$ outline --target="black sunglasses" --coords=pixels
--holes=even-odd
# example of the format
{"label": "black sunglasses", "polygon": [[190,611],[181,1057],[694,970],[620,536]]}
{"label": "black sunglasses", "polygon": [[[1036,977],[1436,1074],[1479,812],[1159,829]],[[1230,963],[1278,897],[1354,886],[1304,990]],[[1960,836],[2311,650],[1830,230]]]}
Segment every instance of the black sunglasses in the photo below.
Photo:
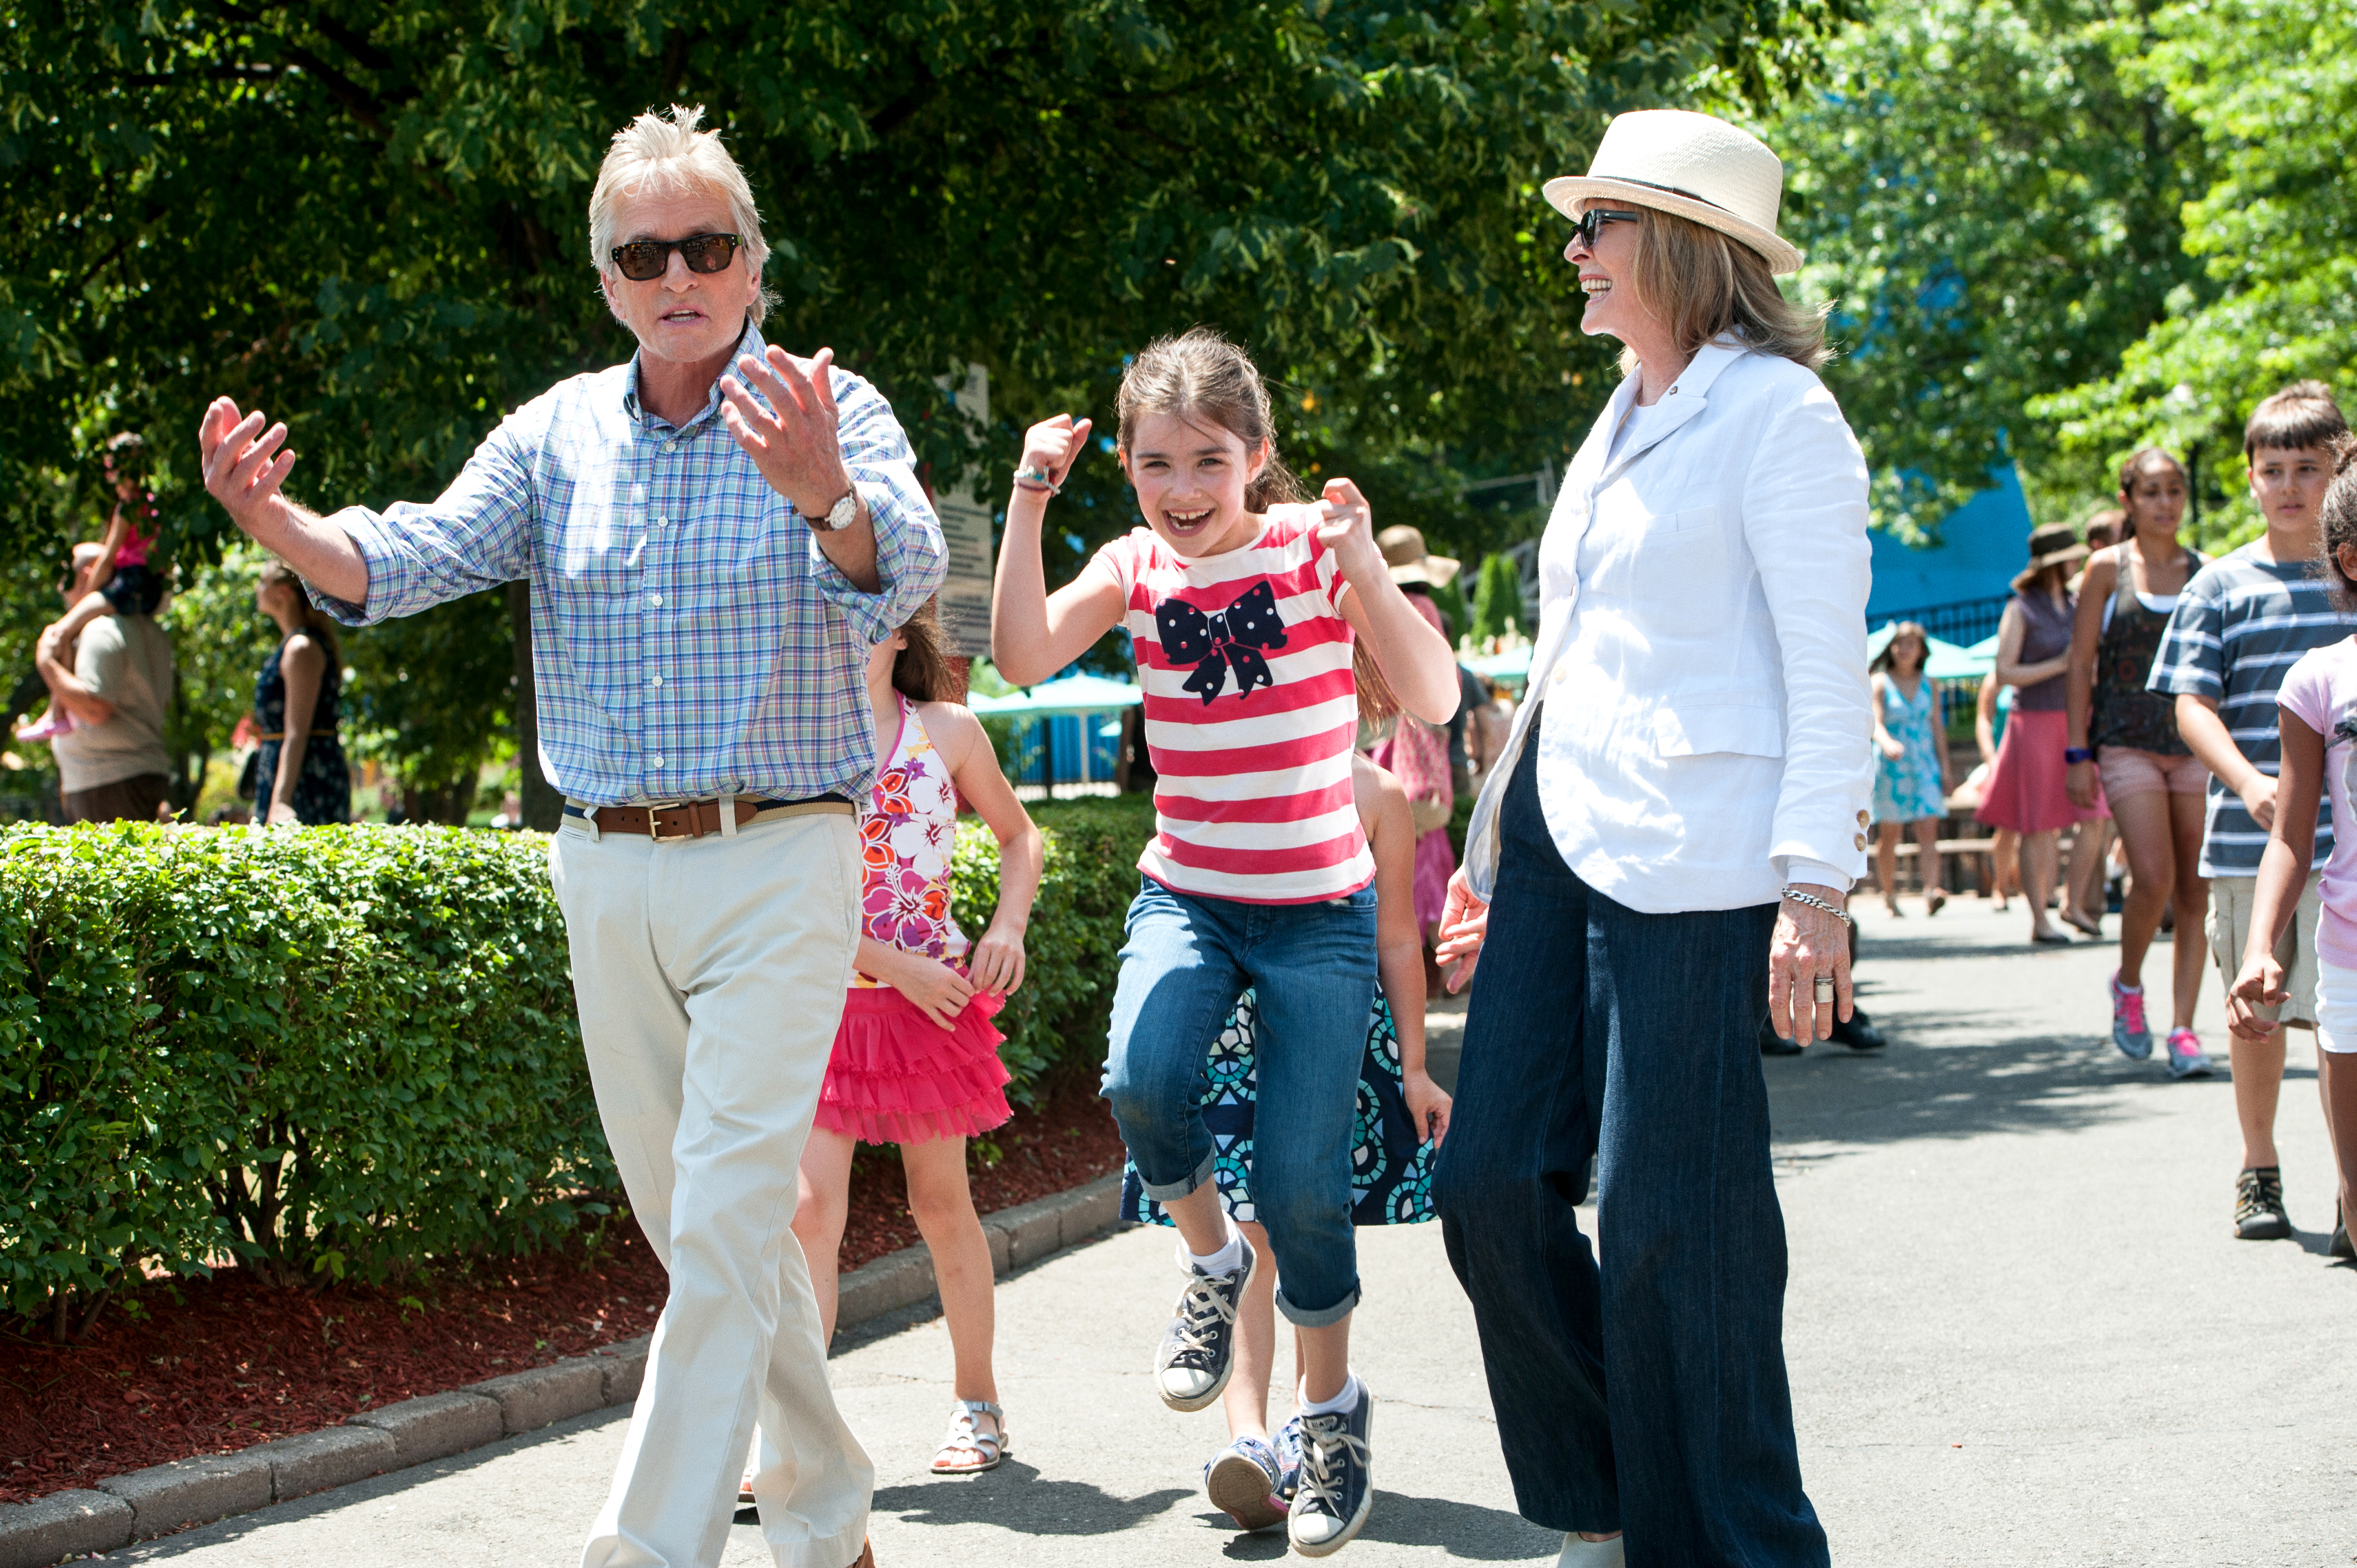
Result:
{"label": "black sunglasses", "polygon": [[1603,226],[1608,223],[1619,221],[1641,222],[1642,215],[1637,211],[1597,209],[1589,209],[1575,220],[1573,233],[1581,244],[1591,251],[1595,248]]}
{"label": "black sunglasses", "polygon": [[710,274],[726,270],[742,239],[736,233],[703,233],[674,241],[639,240],[618,246],[611,251],[611,259],[623,276],[633,281],[650,281],[662,275],[667,268],[670,252],[679,251],[692,273]]}

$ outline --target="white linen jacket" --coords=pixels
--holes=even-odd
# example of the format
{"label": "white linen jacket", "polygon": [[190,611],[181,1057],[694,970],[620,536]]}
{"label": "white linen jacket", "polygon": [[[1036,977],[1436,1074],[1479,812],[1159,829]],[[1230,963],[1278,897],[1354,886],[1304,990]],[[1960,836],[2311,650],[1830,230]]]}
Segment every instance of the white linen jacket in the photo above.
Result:
{"label": "white linen jacket", "polygon": [[1787,879],[1846,888],[1864,872],[1873,763],[1864,614],[1870,580],[1867,465],[1832,395],[1809,369],[1726,338],[1703,348],[1608,466],[1611,436],[1633,402],[1635,378],[1624,380],[1574,459],[1540,546],[1541,612],[1523,705],[1476,803],[1466,844],[1469,882],[1485,900],[1495,892],[1501,801],[1539,712],[1538,786],[1547,825],[1567,865],[1594,889],[1635,910],[1658,913],[1735,908],[1774,901]]}

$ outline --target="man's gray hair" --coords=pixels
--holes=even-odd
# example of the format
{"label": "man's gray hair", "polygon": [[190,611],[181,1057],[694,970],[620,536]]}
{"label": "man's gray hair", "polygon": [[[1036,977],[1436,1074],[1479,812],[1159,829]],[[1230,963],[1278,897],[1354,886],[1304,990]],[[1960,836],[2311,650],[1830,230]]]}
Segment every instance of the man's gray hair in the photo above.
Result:
{"label": "man's gray hair", "polygon": [[[611,270],[618,208],[622,199],[646,190],[709,189],[725,197],[730,210],[730,222],[742,240],[746,262],[758,278],[769,255],[753,195],[742,171],[716,132],[697,130],[704,108],[672,105],[667,116],[644,112],[614,135],[599,171],[589,204],[589,235],[594,266],[602,274]],[[749,314],[758,324],[774,298],[765,286],[759,288]]]}

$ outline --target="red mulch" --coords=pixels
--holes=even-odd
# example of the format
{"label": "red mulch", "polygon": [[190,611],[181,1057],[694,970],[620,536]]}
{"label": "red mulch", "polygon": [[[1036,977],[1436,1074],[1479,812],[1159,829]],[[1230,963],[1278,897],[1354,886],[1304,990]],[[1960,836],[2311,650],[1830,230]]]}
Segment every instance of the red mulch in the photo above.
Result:
{"label": "red mulch", "polygon": [[[622,1224],[600,1253],[484,1261],[383,1288],[342,1285],[317,1292],[269,1285],[236,1268],[202,1279],[151,1283],[110,1305],[86,1343],[61,1346],[0,1322],[0,1504],[20,1501],[156,1464],[330,1426],[365,1410],[554,1361],[650,1331],[667,1292],[662,1270],[634,1224]],[[979,1148],[970,1176],[977,1208],[987,1213],[1064,1190],[1121,1167],[1124,1151],[1107,1110],[1086,1081],[1073,1081],[989,1136],[1001,1156],[985,1168]],[[920,1240],[907,1211],[900,1163],[889,1152],[863,1150],[856,1163],[842,1266],[845,1271]]]}

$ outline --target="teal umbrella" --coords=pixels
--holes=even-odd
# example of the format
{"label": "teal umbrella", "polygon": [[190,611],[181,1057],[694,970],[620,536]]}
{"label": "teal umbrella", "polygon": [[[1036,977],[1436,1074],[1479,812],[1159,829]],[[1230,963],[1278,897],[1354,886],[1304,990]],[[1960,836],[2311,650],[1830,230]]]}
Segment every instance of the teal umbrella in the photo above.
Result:
{"label": "teal umbrella", "polygon": [[1009,717],[1046,717],[1115,711],[1142,704],[1143,690],[1135,683],[1083,673],[1039,683],[1027,691],[1003,696],[970,695],[966,705],[977,714]]}

